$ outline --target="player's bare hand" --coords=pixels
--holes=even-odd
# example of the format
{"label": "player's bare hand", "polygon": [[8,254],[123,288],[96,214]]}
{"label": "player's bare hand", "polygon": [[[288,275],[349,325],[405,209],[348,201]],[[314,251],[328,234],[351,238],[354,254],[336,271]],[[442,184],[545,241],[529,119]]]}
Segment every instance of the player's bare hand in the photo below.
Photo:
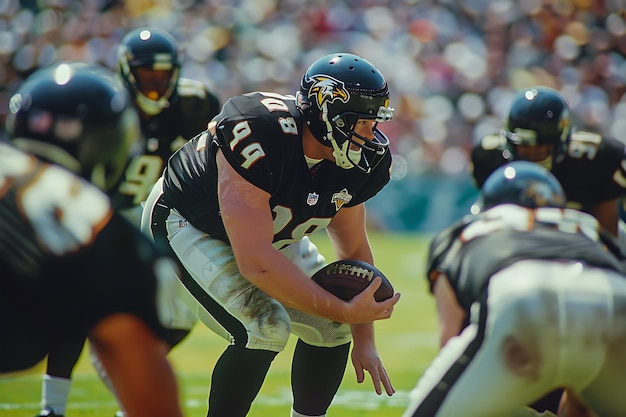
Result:
{"label": "player's bare hand", "polygon": [[374,294],[382,282],[381,277],[375,277],[367,288],[353,298],[348,304],[348,323],[367,323],[377,320],[390,318],[392,314],[394,306],[400,300],[400,293],[396,293],[390,298],[386,300],[378,302],[374,299]]}
{"label": "player's bare hand", "polygon": [[374,346],[368,345],[362,346],[355,343],[351,356],[352,363],[356,373],[357,382],[362,383],[365,379],[365,370],[369,373],[376,392],[380,396],[383,388],[388,396],[394,395],[395,390],[378,354]]}

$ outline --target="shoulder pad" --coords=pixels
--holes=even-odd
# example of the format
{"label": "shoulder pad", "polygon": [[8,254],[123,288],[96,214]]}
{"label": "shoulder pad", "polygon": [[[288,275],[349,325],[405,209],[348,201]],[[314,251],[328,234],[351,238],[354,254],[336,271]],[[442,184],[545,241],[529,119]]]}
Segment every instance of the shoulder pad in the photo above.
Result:
{"label": "shoulder pad", "polygon": [[570,136],[570,142],[580,142],[598,144],[602,143],[603,138],[599,133],[584,131],[573,131]]}
{"label": "shoulder pad", "polygon": [[500,149],[506,146],[507,142],[505,137],[499,134],[490,134],[482,138],[480,142],[480,146],[485,150],[489,150]]}

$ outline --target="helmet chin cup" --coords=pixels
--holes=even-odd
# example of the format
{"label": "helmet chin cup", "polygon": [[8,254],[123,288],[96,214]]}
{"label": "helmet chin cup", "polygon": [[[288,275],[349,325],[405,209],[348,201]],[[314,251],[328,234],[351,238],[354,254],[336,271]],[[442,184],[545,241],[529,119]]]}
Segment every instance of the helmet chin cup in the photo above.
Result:
{"label": "helmet chin cup", "polygon": [[138,106],[146,115],[151,116],[157,115],[169,106],[169,102],[166,97],[162,97],[158,100],[152,100],[148,98],[139,91],[135,97],[136,102]]}
{"label": "helmet chin cup", "polygon": [[[335,158],[335,162],[338,167],[345,169],[351,169],[355,167],[360,162],[361,152],[357,151],[350,150],[350,143],[347,139],[340,148],[334,139],[330,140],[333,150],[333,157]],[[351,160],[350,156],[354,156],[354,153],[358,153],[359,158],[356,164]]]}

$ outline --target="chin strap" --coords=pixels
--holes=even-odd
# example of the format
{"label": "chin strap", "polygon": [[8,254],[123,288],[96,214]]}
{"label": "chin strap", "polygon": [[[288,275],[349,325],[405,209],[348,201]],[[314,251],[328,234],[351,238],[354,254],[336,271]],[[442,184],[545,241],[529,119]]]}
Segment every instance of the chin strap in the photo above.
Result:
{"label": "chin strap", "polygon": [[362,156],[362,149],[354,150],[350,148],[350,143],[347,139],[341,147],[337,144],[334,138],[330,138],[329,140],[333,148],[333,152],[332,154],[335,159],[336,165],[344,169],[351,169],[355,167],[361,160]]}
{"label": "chin strap", "polygon": [[163,109],[169,106],[169,101],[165,96],[156,101],[148,98],[139,91],[136,96],[137,105],[139,106],[144,113],[150,116],[153,116],[160,113]]}

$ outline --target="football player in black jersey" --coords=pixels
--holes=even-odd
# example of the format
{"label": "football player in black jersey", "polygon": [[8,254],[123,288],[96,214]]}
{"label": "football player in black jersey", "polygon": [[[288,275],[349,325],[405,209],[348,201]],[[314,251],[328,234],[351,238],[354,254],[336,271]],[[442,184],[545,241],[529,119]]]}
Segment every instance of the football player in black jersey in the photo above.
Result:
{"label": "football player in black jersey", "polygon": [[548,169],[555,175],[562,185],[568,200],[567,206],[587,212],[595,216],[603,227],[617,236],[619,219],[618,200],[626,195],[626,146],[617,140],[605,137],[593,132],[579,131],[572,128],[570,111],[565,99],[558,91],[545,87],[533,87],[520,91],[514,98],[509,112],[507,124],[501,134],[485,136],[473,149],[471,158],[472,172],[476,184],[480,187],[492,171],[504,163],[514,160],[527,160],[538,163]]}
{"label": "football player in black jersey", "polygon": [[321,57],[307,69],[296,97],[256,91],[230,98],[205,132],[192,139],[171,157],[161,179],[153,189],[143,210],[142,227],[158,241],[167,243],[184,267],[181,277],[181,294],[206,325],[230,342],[214,368],[210,390],[208,416],[245,416],[263,383],[274,356],[284,349],[291,332],[299,336],[292,363],[293,416],[324,416],[341,382],[353,339],[352,360],[359,383],[368,371],[378,394],[395,392],[374,346],[373,321],[390,317],[400,294],[376,304],[372,294],[380,284],[379,278],[350,302],[339,300],[308,278],[326,263],[307,236],[325,228],[334,246],[336,259],[359,259],[373,263],[373,254],[366,235],[364,202],[378,193],[389,180],[391,160],[388,138],[378,129],[378,123],[392,119],[387,83],[380,71],[364,59],[346,52]]}
{"label": "football player in black jersey", "polygon": [[[614,236],[602,228],[592,215],[576,210],[563,208],[566,198],[558,180],[542,166],[526,161],[517,161],[498,168],[483,185],[477,206],[478,214],[468,216],[438,234],[431,242],[427,268],[427,277],[435,298],[440,325],[440,353],[412,391],[405,417],[430,417],[535,416],[542,415],[525,406],[560,387],[568,388],[559,416],[591,416],[588,406],[599,416],[620,416],[626,408],[626,398],[622,392],[626,379],[623,372],[626,349],[626,281],[623,255]],[[476,401],[487,396],[489,401]]]}
{"label": "football player in black jersey", "polygon": [[[204,82],[180,76],[181,66],[180,47],[174,37],[167,32],[158,28],[147,27],[133,30],[124,37],[118,49],[118,72],[131,96],[140,117],[141,131],[145,141],[145,148],[142,154],[134,158],[127,169],[123,180],[113,198],[115,206],[124,210],[140,207],[162,172],[166,162],[172,154],[190,139],[207,128],[208,123],[220,110],[220,102],[217,96]],[[135,217],[138,225],[141,214],[140,210]]]}
{"label": "football player in black jersey", "polygon": [[153,244],[138,229],[112,210],[110,199],[87,179],[106,190],[119,181],[130,155],[140,150],[138,117],[122,84],[113,73],[101,67],[73,62],[63,62],[36,72],[25,81],[11,98],[6,125],[7,135],[11,143],[0,143],[0,316],[2,339],[0,345],[0,373],[11,372],[31,367],[43,360],[50,349],[88,334],[93,347],[99,354],[130,416],[182,416],[174,373],[167,359],[164,344],[165,330],[159,320],[155,302],[157,278],[164,266],[173,262],[157,252]]}
{"label": "football player in black jersey", "polygon": [[[110,193],[114,207],[139,227],[141,213],[140,203],[145,200],[152,187],[161,174],[168,158],[184,143],[206,128],[208,123],[219,111],[220,101],[205,83],[180,76],[181,62],[179,43],[167,32],[157,28],[146,27],[133,30],[124,37],[118,49],[118,71],[140,117],[141,133],[145,141],[143,152],[133,157],[126,169],[123,179]],[[46,408],[64,409],[69,395],[72,370],[79,358],[85,340],[76,340],[73,344],[68,341],[63,349],[51,351],[48,357],[47,368],[42,380],[42,414],[47,415]],[[172,347],[179,343],[189,332],[196,320],[183,303],[175,300],[159,303],[159,307],[166,306],[174,307],[167,314],[161,313],[162,321],[170,330],[168,334],[168,344]],[[98,370],[97,358],[91,357]],[[105,375],[101,375],[105,383],[109,384]],[[161,291],[159,295],[163,297],[168,295]]]}

